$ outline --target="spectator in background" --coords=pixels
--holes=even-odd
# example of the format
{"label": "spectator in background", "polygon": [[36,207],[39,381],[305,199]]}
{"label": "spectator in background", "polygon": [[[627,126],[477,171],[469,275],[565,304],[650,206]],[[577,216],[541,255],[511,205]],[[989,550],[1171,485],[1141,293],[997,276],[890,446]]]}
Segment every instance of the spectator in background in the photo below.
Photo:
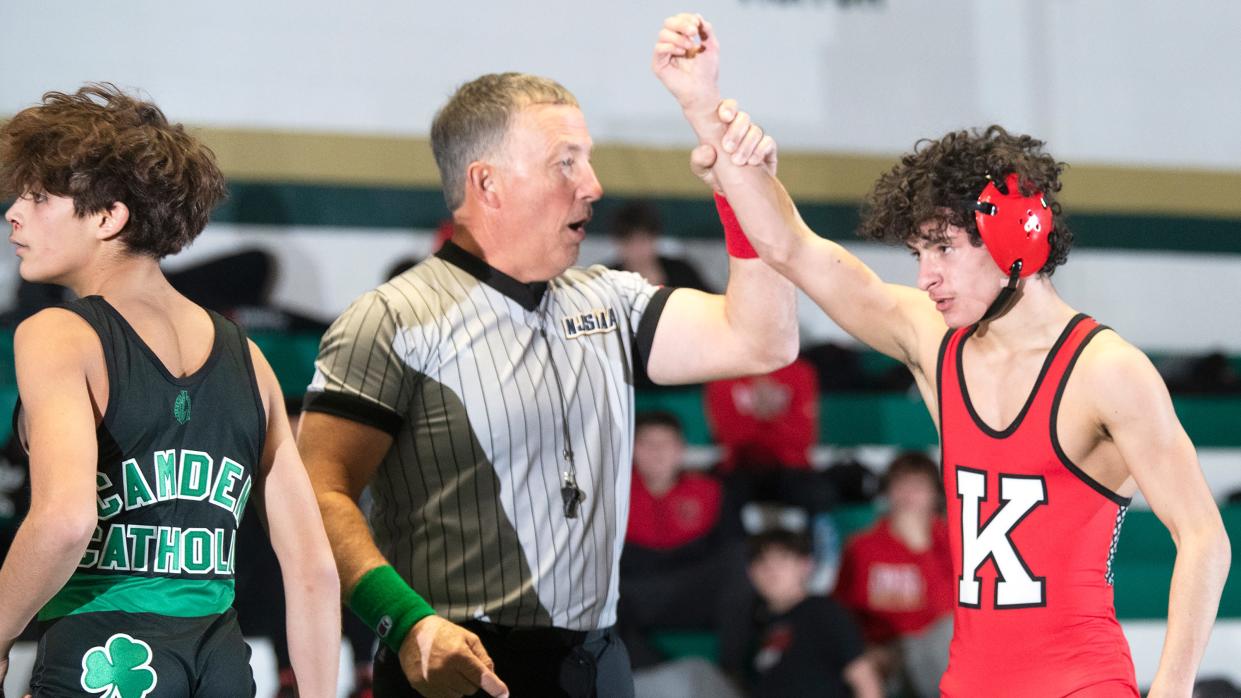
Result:
{"label": "spectator in background", "polygon": [[819,392],[816,372],[812,365],[800,358],[793,363],[770,374],[709,382],[705,388],[704,399],[707,419],[715,441],[725,450],[718,470],[729,479],[729,488],[740,501],[775,501],[803,508],[813,514],[831,507],[836,497],[829,482],[811,469],[809,449],[819,440]]}
{"label": "spectator in background", "polygon": [[883,694],[879,675],[865,653],[859,630],[847,611],[830,598],[810,595],[806,588],[814,566],[809,538],[786,530],[772,530],[753,537],[750,543],[749,577],[765,605],[766,618],[760,629],[758,649],[753,659],[752,698],[786,698],[793,696],[880,698]]}
{"label": "spectator in background", "polygon": [[618,625],[635,668],[650,667],[666,659],[646,638],[651,629],[713,629],[719,639],[721,665],[738,672],[742,667],[746,648],[742,643],[747,617],[739,608],[749,608],[754,600],[745,577],[745,553],[736,508],[725,502],[722,485],[710,475],[683,471],[685,444],[678,418],[667,412],[646,412],[635,417],[634,460],[629,522],[621,563]]}
{"label": "spectator in background", "polygon": [[619,258],[607,265],[612,269],[635,272],[641,275],[654,285],[683,288],[691,288],[707,292],[712,292],[696,268],[686,260],[659,254],[659,238],[663,231],[658,211],[651,203],[643,201],[634,201],[622,205],[618,210],[613,221],[612,234]]}
{"label": "spectator in background", "polygon": [[835,594],[840,602],[853,611],[861,625],[869,656],[889,682],[907,682],[906,691],[918,696],[938,696],[938,683],[948,663],[948,647],[952,635],[953,579],[947,528],[942,509],[942,493],[936,464],[922,452],[905,452],[894,458],[884,477],[884,490],[889,511],[870,528],[854,536],[846,546]]}
{"label": "spectator in background", "polygon": [[799,360],[770,374],[716,381],[707,384],[705,395],[707,415],[715,440],[727,450],[720,470],[730,472],[740,468],[761,468],[774,467],[804,470],[809,468],[809,449],[818,439],[818,392],[816,371],[807,361]]}
{"label": "spectator in background", "polygon": [[[687,261],[679,258],[660,255],[658,241],[662,231],[662,224],[656,208],[647,201],[632,201],[622,205],[615,214],[611,231],[618,257],[606,265],[611,269],[638,273],[653,285],[674,288],[689,288],[711,293],[715,292],[707,286],[698,270]],[[660,390],[665,388],[651,381],[642,362],[634,362],[634,387],[647,390]]]}

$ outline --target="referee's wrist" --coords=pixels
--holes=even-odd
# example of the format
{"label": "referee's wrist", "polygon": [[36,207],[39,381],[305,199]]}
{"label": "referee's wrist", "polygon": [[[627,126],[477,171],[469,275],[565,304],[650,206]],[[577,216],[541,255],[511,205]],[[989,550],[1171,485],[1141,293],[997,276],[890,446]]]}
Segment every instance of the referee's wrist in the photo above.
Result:
{"label": "referee's wrist", "polygon": [[404,581],[391,565],[383,565],[367,572],[355,585],[350,595],[348,604],[357,616],[374,631],[382,642],[395,652],[399,652],[402,643],[414,625],[422,619],[435,613],[434,609]]}

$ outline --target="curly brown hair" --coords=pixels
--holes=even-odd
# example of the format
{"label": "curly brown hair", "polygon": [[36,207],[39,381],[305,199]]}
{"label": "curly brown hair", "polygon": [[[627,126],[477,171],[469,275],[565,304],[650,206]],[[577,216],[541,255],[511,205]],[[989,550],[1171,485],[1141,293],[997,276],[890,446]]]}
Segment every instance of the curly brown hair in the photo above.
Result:
{"label": "curly brown hair", "polygon": [[894,244],[907,244],[926,235],[920,229],[926,223],[937,224],[930,230],[935,240],[944,235],[947,224],[966,229],[973,246],[982,246],[982,240],[976,226],[972,205],[986,185],[989,175],[1002,181],[1011,173],[1018,173],[1021,193],[1026,197],[1040,190],[1054,216],[1054,226],[1049,236],[1051,252],[1040,272],[1048,275],[1066,261],[1074,235],[1061,217],[1061,207],[1055,197],[1061,188],[1060,175],[1067,165],[1043,151],[1044,142],[1027,135],[1011,134],[997,124],[980,131],[953,131],[936,140],[923,139],[890,170],[878,179],[863,204],[859,234],[863,238]]}
{"label": "curly brown hair", "polygon": [[186,132],[181,124],[171,124],[155,104],[129,96],[111,83],[90,83],[72,94],[53,92],[44,93],[41,104],[21,111],[0,128],[0,195],[7,198],[38,192],[73,198],[75,213],[80,217],[106,210],[119,201],[129,209],[129,219],[119,237],[130,252],[160,258],[176,253],[189,244],[204,228],[213,209],[226,195],[225,181],[211,150]]}

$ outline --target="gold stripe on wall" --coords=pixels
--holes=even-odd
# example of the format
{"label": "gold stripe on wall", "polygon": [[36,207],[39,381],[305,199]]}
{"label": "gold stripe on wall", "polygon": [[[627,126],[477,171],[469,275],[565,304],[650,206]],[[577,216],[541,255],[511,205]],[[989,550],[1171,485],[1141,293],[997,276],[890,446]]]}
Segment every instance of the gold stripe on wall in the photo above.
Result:
{"label": "gold stripe on wall", "polygon": [[1082,166],[1069,168],[1063,176],[1065,206],[1082,210],[1131,214],[1157,214],[1228,218],[1241,218],[1241,172],[1192,169],[1167,169]]}
{"label": "gold stripe on wall", "polygon": [[[204,128],[194,130],[213,148],[228,176],[247,180],[375,186],[439,188],[439,179],[427,138],[243,129]],[[1065,172],[1063,202],[1069,210],[1131,214],[1157,214],[1241,218],[1241,171],[1225,171],[1080,165]],[[606,191],[613,195],[663,197],[701,196],[703,187],[688,170],[688,150],[601,144],[596,147],[593,162]],[[780,155],[780,178],[795,199],[816,202],[858,202],[865,196],[875,178],[891,167],[897,157],[800,152]]]}
{"label": "gold stripe on wall", "polygon": [[261,181],[405,187],[439,187],[439,178],[428,140],[422,138],[326,133],[309,133],[259,130],[203,128],[193,130],[215,153],[225,174],[232,178]]}

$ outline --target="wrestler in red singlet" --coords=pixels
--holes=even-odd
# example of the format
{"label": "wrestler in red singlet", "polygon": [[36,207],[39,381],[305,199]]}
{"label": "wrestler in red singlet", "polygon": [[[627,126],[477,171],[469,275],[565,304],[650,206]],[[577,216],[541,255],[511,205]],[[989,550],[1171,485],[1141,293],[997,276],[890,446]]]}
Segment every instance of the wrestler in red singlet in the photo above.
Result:
{"label": "wrestler in red singlet", "polygon": [[977,326],[949,331],[941,348],[938,375],[943,473],[948,512],[956,604],[949,667],[940,684],[943,697],[1138,696],[1132,658],[1114,611],[1111,562],[1129,501],[1104,488],[1069,460],[1058,443],[1055,425],[1060,400],[1072,368],[1085,345],[1104,328],[1085,315],[1076,315],[1052,347],[1023,410],[1001,432],[984,423],[974,410],[964,378],[961,353]]}

